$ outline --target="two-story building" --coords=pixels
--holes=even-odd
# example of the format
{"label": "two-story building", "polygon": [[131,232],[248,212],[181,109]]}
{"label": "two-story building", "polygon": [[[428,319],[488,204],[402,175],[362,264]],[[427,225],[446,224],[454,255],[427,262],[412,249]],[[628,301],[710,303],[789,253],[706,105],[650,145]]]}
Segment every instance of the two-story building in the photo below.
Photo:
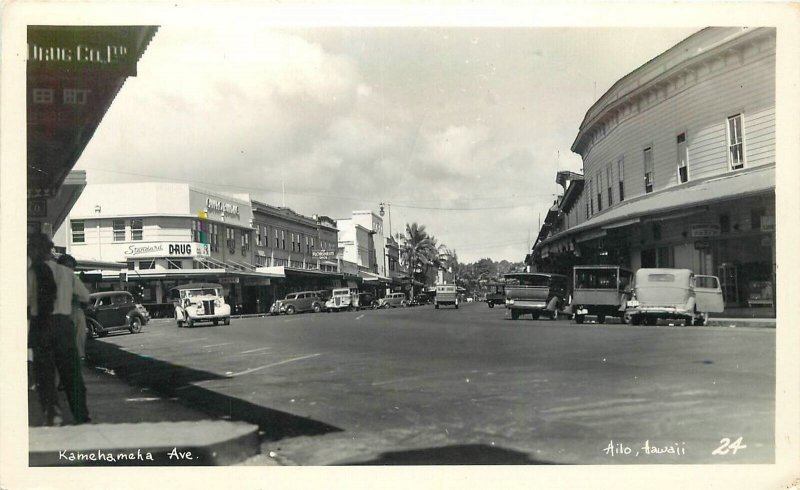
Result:
{"label": "two-story building", "polygon": [[255,273],[253,242],[253,215],[248,195],[229,195],[203,189],[184,183],[160,183],[89,184],[72,209],[63,229],[66,251],[80,260],[125,263],[125,269],[122,273],[105,271],[102,280],[93,285],[98,290],[118,288],[127,283],[137,283],[143,302],[155,311],[168,310],[167,292],[172,287],[190,281],[207,281],[223,283],[230,302],[239,309],[243,302],[243,289],[252,282],[267,281],[276,275]]}
{"label": "two-story building", "polygon": [[587,112],[571,149],[583,157],[583,173],[559,172],[557,179],[565,191],[549,210],[528,262],[534,269],[568,273],[575,263],[612,263],[632,267],[678,267],[720,276],[727,306],[774,305],[775,263],[775,65],[776,31],[772,28],[724,27],[701,30],[617,81]]}

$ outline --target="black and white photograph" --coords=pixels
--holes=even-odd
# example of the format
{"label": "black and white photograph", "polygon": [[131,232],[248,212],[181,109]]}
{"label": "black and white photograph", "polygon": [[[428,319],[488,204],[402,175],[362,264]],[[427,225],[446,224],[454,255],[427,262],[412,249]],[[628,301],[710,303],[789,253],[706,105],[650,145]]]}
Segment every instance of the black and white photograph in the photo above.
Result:
{"label": "black and white photograph", "polygon": [[101,488],[119,473],[134,488],[152,488],[137,479],[196,471],[193,487],[229,486],[241,476],[241,488],[292,487],[309,472],[308,486],[370,488],[386,477],[386,487],[448,488],[492,484],[506,488],[553,487],[640,488],[645,485],[693,488],[797,488],[800,484],[798,412],[798,336],[792,316],[797,232],[798,12],[792,5],[584,4],[522,6],[341,6],[293,3],[120,6],[82,4],[83,17],[59,1],[42,11],[24,2],[4,6],[2,104],[3,431],[4,488]]}

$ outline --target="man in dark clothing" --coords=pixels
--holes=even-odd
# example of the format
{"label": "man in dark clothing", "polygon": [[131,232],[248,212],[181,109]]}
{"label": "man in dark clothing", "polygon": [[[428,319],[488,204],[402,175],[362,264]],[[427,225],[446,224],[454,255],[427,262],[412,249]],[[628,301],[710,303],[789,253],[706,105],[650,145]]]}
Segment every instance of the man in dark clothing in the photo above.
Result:
{"label": "man in dark clothing", "polygon": [[73,296],[78,295],[78,301],[89,302],[88,292],[76,290],[74,273],[69,268],[56,264],[51,253],[53,243],[46,234],[34,233],[28,237],[28,255],[31,263],[27,271],[28,297],[28,310],[30,325],[29,337],[34,357],[34,366],[40,403],[45,414],[47,425],[58,425],[62,423],[55,381],[56,369],[64,386],[74,420],[77,424],[90,422],[86,402],[86,390],[81,371],[81,364],[76,347],[74,325],[71,318]]}

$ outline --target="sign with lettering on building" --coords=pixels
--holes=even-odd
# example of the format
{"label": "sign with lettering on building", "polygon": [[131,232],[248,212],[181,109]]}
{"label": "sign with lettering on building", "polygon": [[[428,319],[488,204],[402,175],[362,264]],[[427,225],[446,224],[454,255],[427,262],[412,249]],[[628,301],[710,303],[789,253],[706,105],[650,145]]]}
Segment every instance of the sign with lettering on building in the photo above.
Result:
{"label": "sign with lettering on building", "polygon": [[695,238],[716,237],[721,235],[721,229],[720,225],[711,223],[698,223],[691,225],[691,237]]}
{"label": "sign with lettering on building", "polygon": [[334,258],[336,252],[331,250],[312,250],[312,257],[314,258],[325,259],[329,259]]}
{"label": "sign with lettering on building", "polygon": [[122,253],[128,258],[149,258],[172,257],[205,257],[210,255],[210,245],[193,242],[160,242],[158,243],[146,243],[132,244]]}

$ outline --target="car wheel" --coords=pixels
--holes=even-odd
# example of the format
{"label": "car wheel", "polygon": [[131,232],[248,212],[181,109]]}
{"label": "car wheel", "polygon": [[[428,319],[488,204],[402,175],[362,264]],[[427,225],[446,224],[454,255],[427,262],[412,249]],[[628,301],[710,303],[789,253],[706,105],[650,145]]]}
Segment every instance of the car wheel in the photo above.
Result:
{"label": "car wheel", "polygon": [[230,325],[230,317],[225,317],[223,321],[223,324],[227,326],[228,325]]}
{"label": "car wheel", "polygon": [[605,315],[606,314],[599,314],[598,313],[597,318],[598,323],[602,324],[605,323],[606,318]]}
{"label": "car wheel", "polygon": [[319,313],[321,310],[321,308],[319,304],[314,304],[312,309],[314,313]]}
{"label": "car wheel", "polygon": [[636,326],[640,325],[641,323],[641,319],[639,315],[634,315],[630,316],[630,324]]}
{"label": "car wheel", "polygon": [[177,327],[179,328],[183,328],[184,326],[183,322],[179,320],[178,322],[177,320]]}
{"label": "car wheel", "polygon": [[435,309],[439,309],[439,304],[435,304]]}
{"label": "car wheel", "polygon": [[699,326],[701,326],[705,325],[706,319],[704,316],[700,315],[694,319],[694,325]]}
{"label": "car wheel", "polygon": [[213,319],[213,324],[214,326],[218,326],[219,322],[216,318],[214,321]]}
{"label": "car wheel", "polygon": [[455,307],[457,310],[459,307],[459,306],[456,302]]}
{"label": "car wheel", "polygon": [[575,322],[578,324],[583,324],[585,319],[584,315],[580,315],[576,314],[575,317]]}
{"label": "car wheel", "polygon": [[516,320],[519,318],[520,314],[520,312],[516,310],[512,309],[511,312],[511,316],[512,320]]}
{"label": "car wheel", "polygon": [[136,334],[141,332],[142,326],[141,318],[133,316],[135,317],[132,317],[130,322],[129,329],[132,334]]}
{"label": "car wheel", "polygon": [[494,304],[491,302],[489,302],[488,305],[489,308],[494,308]]}
{"label": "car wheel", "polygon": [[551,320],[557,320],[558,318],[558,308],[554,309],[550,317]]}
{"label": "car wheel", "polygon": [[352,304],[347,307],[347,311],[351,312],[355,309],[354,308]]}
{"label": "car wheel", "polygon": [[538,320],[540,316],[540,313],[538,312],[532,312],[531,315],[533,320]]}
{"label": "car wheel", "polygon": [[295,312],[295,308],[292,306],[288,306],[286,309],[286,314],[289,315],[293,315]]}
{"label": "car wheel", "polygon": [[658,318],[653,317],[649,317],[645,319],[645,324],[649,326],[653,326],[657,325],[658,319]]}
{"label": "car wheel", "polygon": [[192,319],[188,319],[186,322],[187,329],[188,328],[192,328],[194,325],[194,321]]}

